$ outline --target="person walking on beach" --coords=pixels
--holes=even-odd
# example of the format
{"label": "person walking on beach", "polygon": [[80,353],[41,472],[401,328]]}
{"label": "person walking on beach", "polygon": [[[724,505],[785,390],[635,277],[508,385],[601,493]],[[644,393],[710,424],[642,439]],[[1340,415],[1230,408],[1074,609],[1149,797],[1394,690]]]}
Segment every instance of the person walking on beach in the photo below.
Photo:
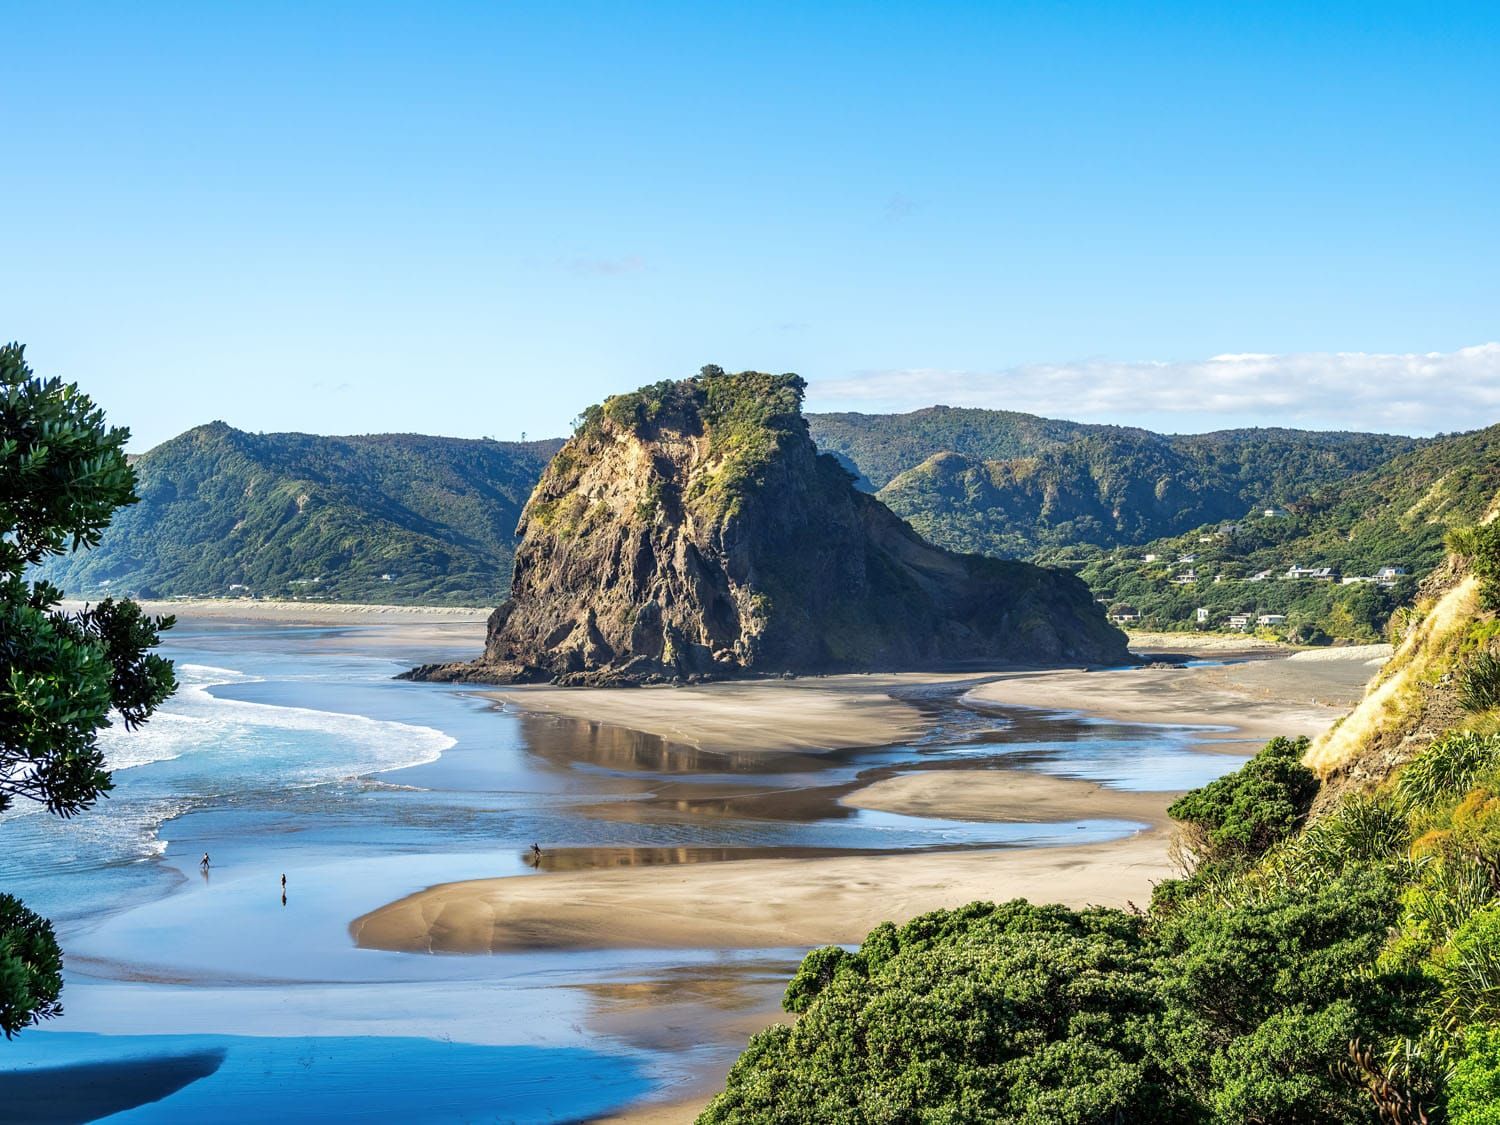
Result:
{"label": "person walking on beach", "polygon": [[200,867],[204,872],[208,871],[211,865],[209,853],[205,852],[200,862]]}

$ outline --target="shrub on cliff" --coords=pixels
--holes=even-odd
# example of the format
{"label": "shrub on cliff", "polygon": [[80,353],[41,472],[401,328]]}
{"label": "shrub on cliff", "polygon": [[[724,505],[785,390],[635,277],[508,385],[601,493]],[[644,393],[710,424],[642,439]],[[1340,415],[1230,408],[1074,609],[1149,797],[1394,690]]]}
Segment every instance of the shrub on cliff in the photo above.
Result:
{"label": "shrub on cliff", "polygon": [[1138,1120],[1168,1123],[1198,1120],[1197,1111],[1163,1068],[1159,1043],[1163,1004],[1141,918],[1103,909],[1079,912],[1015,901],[926,914],[899,928],[886,924],[871,933],[857,954],[828,950],[810,954],[788,992],[788,1006],[803,1013],[795,1026],[772,1028],[756,1037],[700,1120],[714,1124],[769,1121],[1004,1121],[1033,1125]]}
{"label": "shrub on cliff", "polygon": [[1183,796],[1168,808],[1169,815],[1184,826],[1184,839],[1192,857],[1201,863],[1240,862],[1260,856],[1273,844],[1292,835],[1304,821],[1318,786],[1317,778],[1300,761],[1308,746],[1308,739],[1274,738],[1253,758],[1237,770]]}

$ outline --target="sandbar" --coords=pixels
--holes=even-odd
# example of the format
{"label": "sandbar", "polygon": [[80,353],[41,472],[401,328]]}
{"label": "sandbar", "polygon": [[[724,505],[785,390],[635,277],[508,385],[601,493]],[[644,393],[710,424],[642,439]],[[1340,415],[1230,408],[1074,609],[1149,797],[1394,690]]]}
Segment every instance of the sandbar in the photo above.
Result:
{"label": "sandbar", "polygon": [[974,675],[884,674],[813,677],[791,680],[731,681],[681,687],[657,686],[634,688],[564,688],[547,685],[525,685],[480,693],[527,711],[595,721],[652,735],[699,750],[722,753],[752,751],[813,753],[892,744],[919,736],[928,724],[918,708],[891,695],[896,689],[974,681]]}
{"label": "sandbar", "polygon": [[762,859],[675,867],[602,870],[543,876],[470,880],[431,887],[354,920],[350,932],[360,947],[411,952],[484,953],[533,949],[688,948],[806,948],[834,943],[856,943],[883,920],[904,921],[922,913],[976,901],[1022,897],[1074,906],[1146,904],[1154,882],[1173,875],[1163,831],[1144,831],[1123,840],[1088,846],[804,859]]}

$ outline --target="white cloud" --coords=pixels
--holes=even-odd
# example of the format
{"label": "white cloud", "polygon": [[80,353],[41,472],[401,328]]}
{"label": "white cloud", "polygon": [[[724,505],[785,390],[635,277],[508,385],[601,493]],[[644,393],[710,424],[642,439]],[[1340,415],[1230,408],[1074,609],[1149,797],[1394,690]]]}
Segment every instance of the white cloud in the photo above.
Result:
{"label": "white cloud", "polygon": [[1476,428],[1500,421],[1500,343],[1492,342],[1445,353],[1403,354],[1363,353],[1230,354],[1183,362],[1088,360],[983,371],[920,369],[873,371],[811,384],[810,410],[905,411],[935,404],[1014,410],[1074,420],[1138,425],[1181,430],[1254,425],[1371,430],[1418,434]]}

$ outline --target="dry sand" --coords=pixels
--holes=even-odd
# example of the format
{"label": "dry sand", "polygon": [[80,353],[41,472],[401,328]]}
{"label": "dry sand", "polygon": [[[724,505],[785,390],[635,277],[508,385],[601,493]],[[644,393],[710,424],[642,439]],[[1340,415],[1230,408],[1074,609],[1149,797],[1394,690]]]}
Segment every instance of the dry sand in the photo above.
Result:
{"label": "dry sand", "polygon": [[1077,906],[1147,902],[1153,882],[1171,875],[1164,832],[1150,831],[1119,841],[1089,846],[809,859],[775,859],[466,881],[436,886],[369,913],[353,922],[350,932],[361,947],[414,952],[483,953],[523,949],[680,948],[805,948],[834,943],[856,943],[883,920],[903,921],[925,912],[978,900],[1022,897]]}
{"label": "dry sand", "polygon": [[[174,599],[138,602],[151,615],[174,615],[183,620],[203,620],[301,624],[367,624],[484,623],[491,611],[487,608],[391,605],[250,599]],[[83,602],[66,602],[68,608],[80,608]]]}
{"label": "dry sand", "polygon": [[[484,645],[488,609],[240,599],[184,599],[139,602],[146,612],[154,616],[174,615],[182,626],[206,621],[218,626],[290,626],[341,630],[341,645],[389,654],[414,664],[439,652],[457,657],[468,651],[478,656]],[[83,608],[85,602],[65,601],[62,608],[75,612]]]}

